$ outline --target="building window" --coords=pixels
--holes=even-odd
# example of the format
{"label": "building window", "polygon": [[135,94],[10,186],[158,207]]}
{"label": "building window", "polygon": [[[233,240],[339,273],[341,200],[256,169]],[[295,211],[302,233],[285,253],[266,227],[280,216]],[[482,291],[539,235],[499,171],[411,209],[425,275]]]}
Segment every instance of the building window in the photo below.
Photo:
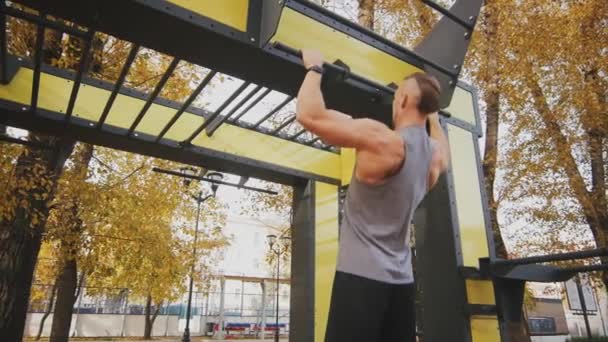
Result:
{"label": "building window", "polygon": [[555,320],[553,317],[529,317],[528,320],[529,329],[531,334],[553,334],[557,332]]}

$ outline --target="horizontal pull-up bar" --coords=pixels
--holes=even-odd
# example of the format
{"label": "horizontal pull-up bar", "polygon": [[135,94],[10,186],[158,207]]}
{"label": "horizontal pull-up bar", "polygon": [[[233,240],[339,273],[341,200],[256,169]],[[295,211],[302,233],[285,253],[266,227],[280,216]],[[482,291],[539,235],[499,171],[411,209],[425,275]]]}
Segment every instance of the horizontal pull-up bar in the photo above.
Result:
{"label": "horizontal pull-up bar", "polygon": [[547,262],[560,261],[583,259],[587,258],[608,256],[608,248],[596,248],[598,249],[593,249],[581,251],[547,255],[535,256],[523,258],[506,260],[502,259],[496,260],[492,262],[492,266],[508,266],[517,265],[534,264]]}
{"label": "horizontal pull-up bar", "polygon": [[249,190],[268,194],[272,195],[276,195],[279,193],[275,191],[258,188],[243,185],[217,180],[212,179],[205,177],[201,177],[193,175],[189,175],[182,172],[175,171],[158,168],[154,167],[152,171],[165,174],[191,179],[195,180],[204,181],[216,184],[223,185]]}

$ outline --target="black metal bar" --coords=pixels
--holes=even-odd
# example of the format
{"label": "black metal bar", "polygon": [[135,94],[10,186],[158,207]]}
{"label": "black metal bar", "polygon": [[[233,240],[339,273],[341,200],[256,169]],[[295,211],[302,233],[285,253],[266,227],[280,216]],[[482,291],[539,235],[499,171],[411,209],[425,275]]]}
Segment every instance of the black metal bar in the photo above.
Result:
{"label": "black metal bar", "polygon": [[106,119],[121,88],[124,82],[130,68],[138,52],[139,48],[139,44],[133,44],[121,71],[121,72],[114,86],[106,104],[98,122],[96,128],[101,129]]}
{"label": "black metal bar", "polygon": [[271,92],[271,89],[267,89],[262,93],[253,101],[240,113],[234,118],[229,122],[234,123],[247,113],[265,97]]}
{"label": "black metal bar", "polygon": [[577,288],[577,292],[580,302],[586,328],[587,336],[590,340],[592,336],[588,317],[587,308],[580,280],[580,277],[577,273],[576,277],[575,282]]}
{"label": "black metal bar", "polygon": [[91,54],[91,46],[93,38],[94,38],[95,32],[91,30],[88,33],[88,37],[84,41],[84,47],[77,71],[66,111],[65,121],[69,121],[72,115],[82,79],[84,73],[87,72],[89,59]]}
{"label": "black metal bar", "polygon": [[5,85],[8,81],[8,77],[7,72],[8,68],[7,53],[7,47],[6,30],[7,26],[6,23],[6,16],[4,12],[6,5],[4,0],[0,0],[0,52],[0,82]]}
{"label": "black metal bar", "polygon": [[294,113],[291,117],[284,121],[284,122],[271,132],[271,135],[275,135],[280,131],[292,123],[296,120],[296,116]]}
{"label": "black metal bar", "polygon": [[589,265],[575,266],[563,268],[559,271],[566,273],[582,273],[599,271],[603,271],[608,270],[608,264],[595,264],[593,265]]}
{"label": "black metal bar", "polygon": [[211,81],[217,72],[211,69],[206,76],[183,104],[174,115],[161,131],[156,139],[156,143],[162,138],[181,116],[191,105],[196,99],[204,89]]}
{"label": "black metal bar", "polygon": [[0,11],[5,14],[12,17],[34,23],[39,25],[43,24],[42,25],[50,29],[56,30],[76,37],[86,39],[87,35],[87,31],[85,31],[64,25],[61,24],[55,21],[50,20],[41,15],[39,16],[24,12],[8,6],[3,6],[5,7],[0,8]]}
{"label": "black metal bar", "polygon": [[265,121],[271,117],[284,107],[295,98],[291,96],[288,96],[287,98],[272,110],[257,122],[251,127],[254,128],[254,129],[258,127]]}
{"label": "black metal bar", "polygon": [[311,140],[310,140],[305,144],[310,145],[311,145],[311,146],[315,144],[313,143],[315,143],[321,139],[320,137],[316,137],[314,138]]}
{"label": "black metal bar", "polygon": [[131,135],[143,118],[163,88],[177,66],[180,60],[177,58],[173,58],[173,59],[168,67],[162,77],[157,84],[155,88],[148,98],[146,102],[142,108],[140,112],[132,124],[128,131],[128,135]]}
{"label": "black metal bar", "polygon": [[[31,93],[30,111],[35,112],[38,104],[38,99],[40,83],[41,69],[42,59],[43,55],[44,33],[45,29],[43,25],[38,25],[37,30],[35,48],[34,55],[35,53],[35,59],[32,88]],[[44,17],[46,15],[41,13],[41,17]]]}
{"label": "black metal bar", "polygon": [[507,265],[519,265],[540,263],[556,261],[572,260],[588,258],[595,257],[608,256],[608,248],[596,248],[598,249],[593,249],[581,251],[564,253],[547,255],[529,257],[525,258],[514,259],[504,260],[496,260],[492,262],[492,265],[498,265],[496,266]]}
{"label": "black metal bar", "polygon": [[470,18],[471,22],[467,22],[454,14],[450,10],[431,0],[419,0],[448,18],[458,24],[470,31],[474,31],[474,27],[473,23],[475,18]]}
{"label": "black metal bar", "polygon": [[256,94],[259,90],[263,88],[260,84],[255,89],[251,91],[236,104],[227,114],[222,117],[216,122],[211,124],[207,129],[207,135],[212,136],[215,131],[226,121],[239,109]]}
{"label": "black metal bar", "polygon": [[28,140],[25,140],[9,136],[10,135],[0,134],[0,141],[17,144],[34,148],[45,149],[50,149],[54,148],[52,146]]}
{"label": "black metal bar", "polygon": [[229,186],[248,190],[255,191],[272,195],[277,195],[279,192],[259,188],[251,187],[223,181],[215,180],[206,177],[202,177],[191,175],[186,174],[181,172],[163,169],[155,167],[152,170],[155,172],[191,179],[195,180],[204,181],[216,184]]}
{"label": "black metal bar", "polygon": [[250,82],[243,82],[239,88],[215,111],[209,118],[204,121],[202,125],[197,128],[184,142],[188,144],[197,136],[218,117],[223,110],[237,97],[238,97],[245,88],[250,85]]}
{"label": "black metal bar", "polygon": [[303,128],[304,129],[302,129],[290,137],[289,136],[289,140],[293,140],[295,141],[298,137],[307,132],[307,130]]}

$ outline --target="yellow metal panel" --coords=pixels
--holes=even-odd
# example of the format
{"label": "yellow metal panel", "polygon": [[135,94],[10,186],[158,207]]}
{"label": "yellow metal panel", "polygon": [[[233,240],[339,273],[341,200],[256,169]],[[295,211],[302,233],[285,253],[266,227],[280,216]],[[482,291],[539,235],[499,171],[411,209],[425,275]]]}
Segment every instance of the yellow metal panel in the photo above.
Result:
{"label": "yellow metal panel", "polygon": [[73,115],[76,117],[93,121],[98,121],[105,106],[98,107],[89,105],[92,103],[107,102],[110,95],[110,93],[103,89],[83,84],[81,84],[75,104]]}
{"label": "yellow metal panel", "polygon": [[243,32],[247,31],[247,23],[249,0],[167,0],[169,2],[189,10],[193,12],[207,17]]}
{"label": "yellow metal panel", "polygon": [[32,81],[33,73],[31,69],[20,68],[15,75],[9,84],[5,85],[0,85],[0,98],[5,99],[11,100],[15,102],[21,103],[25,105],[29,105],[31,100],[31,95]]}
{"label": "yellow metal panel", "polygon": [[475,147],[471,133],[456,126],[449,125],[448,132],[450,144],[452,169],[455,186],[455,193],[462,252],[464,266],[475,267],[479,267],[478,259],[484,257],[488,257],[488,248],[486,236],[484,215],[482,203],[481,190],[479,182]]}
{"label": "yellow metal panel", "polygon": [[[194,140],[193,144],[215,150],[268,163],[339,180],[341,179],[341,157],[337,154],[320,150],[260,133],[230,125],[223,125],[210,139],[203,132]],[[63,78],[43,73],[41,77],[40,92],[40,107],[54,111],[64,111],[73,85]],[[81,90],[74,114],[96,123],[107,101],[110,91],[90,86],[81,86]],[[143,100],[123,95],[118,95],[105,123],[118,127],[128,129],[132,124],[144,104]],[[21,68],[8,85],[0,85],[0,98],[28,105],[30,101],[32,74],[31,69]],[[135,131],[156,136],[176,111],[175,109],[153,104]],[[178,141],[184,141],[203,122],[203,118],[190,113],[184,113],[165,137]]]}
{"label": "yellow metal panel", "polygon": [[475,112],[474,109],[473,95],[468,91],[460,87],[456,87],[450,104],[446,109],[455,118],[457,118],[471,124],[471,125],[476,126]]}
{"label": "yellow metal panel", "polygon": [[468,303],[471,304],[478,304],[495,305],[495,299],[493,285],[492,281],[488,280],[479,280],[467,279],[466,284]]}
{"label": "yellow metal panel", "polygon": [[314,48],[322,52],[329,63],[339,59],[348,65],[353,72],[383,84],[402,81],[405,76],[420,70],[415,67],[378,49],[349,36],[289,8],[284,8],[280,20],[277,32],[271,40],[286,44],[296,49],[309,48]]}
{"label": "yellow metal panel", "polygon": [[341,148],[340,152],[341,154],[342,181],[341,184],[343,185],[347,185],[350,183],[353,172],[355,166],[356,158],[356,150],[349,148]]}
{"label": "yellow metal panel", "polygon": [[496,317],[492,316],[471,316],[471,323],[472,342],[501,342],[499,327],[498,321]]}
{"label": "yellow metal panel", "polygon": [[324,341],[328,315],[331,292],[336,266],[338,247],[338,187],[323,183],[315,182],[315,199],[316,203],[315,208],[315,341],[320,342]]}

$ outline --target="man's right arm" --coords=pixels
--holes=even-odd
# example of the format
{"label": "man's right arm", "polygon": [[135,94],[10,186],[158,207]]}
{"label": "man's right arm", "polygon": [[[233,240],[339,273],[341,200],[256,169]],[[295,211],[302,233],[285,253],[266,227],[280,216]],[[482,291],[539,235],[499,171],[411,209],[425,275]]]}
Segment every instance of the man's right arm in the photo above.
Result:
{"label": "man's right arm", "polygon": [[435,185],[441,173],[445,172],[449,166],[450,152],[447,137],[440,123],[438,113],[428,115],[430,130],[430,137],[432,140],[432,145],[433,151],[428,183],[429,190]]}

